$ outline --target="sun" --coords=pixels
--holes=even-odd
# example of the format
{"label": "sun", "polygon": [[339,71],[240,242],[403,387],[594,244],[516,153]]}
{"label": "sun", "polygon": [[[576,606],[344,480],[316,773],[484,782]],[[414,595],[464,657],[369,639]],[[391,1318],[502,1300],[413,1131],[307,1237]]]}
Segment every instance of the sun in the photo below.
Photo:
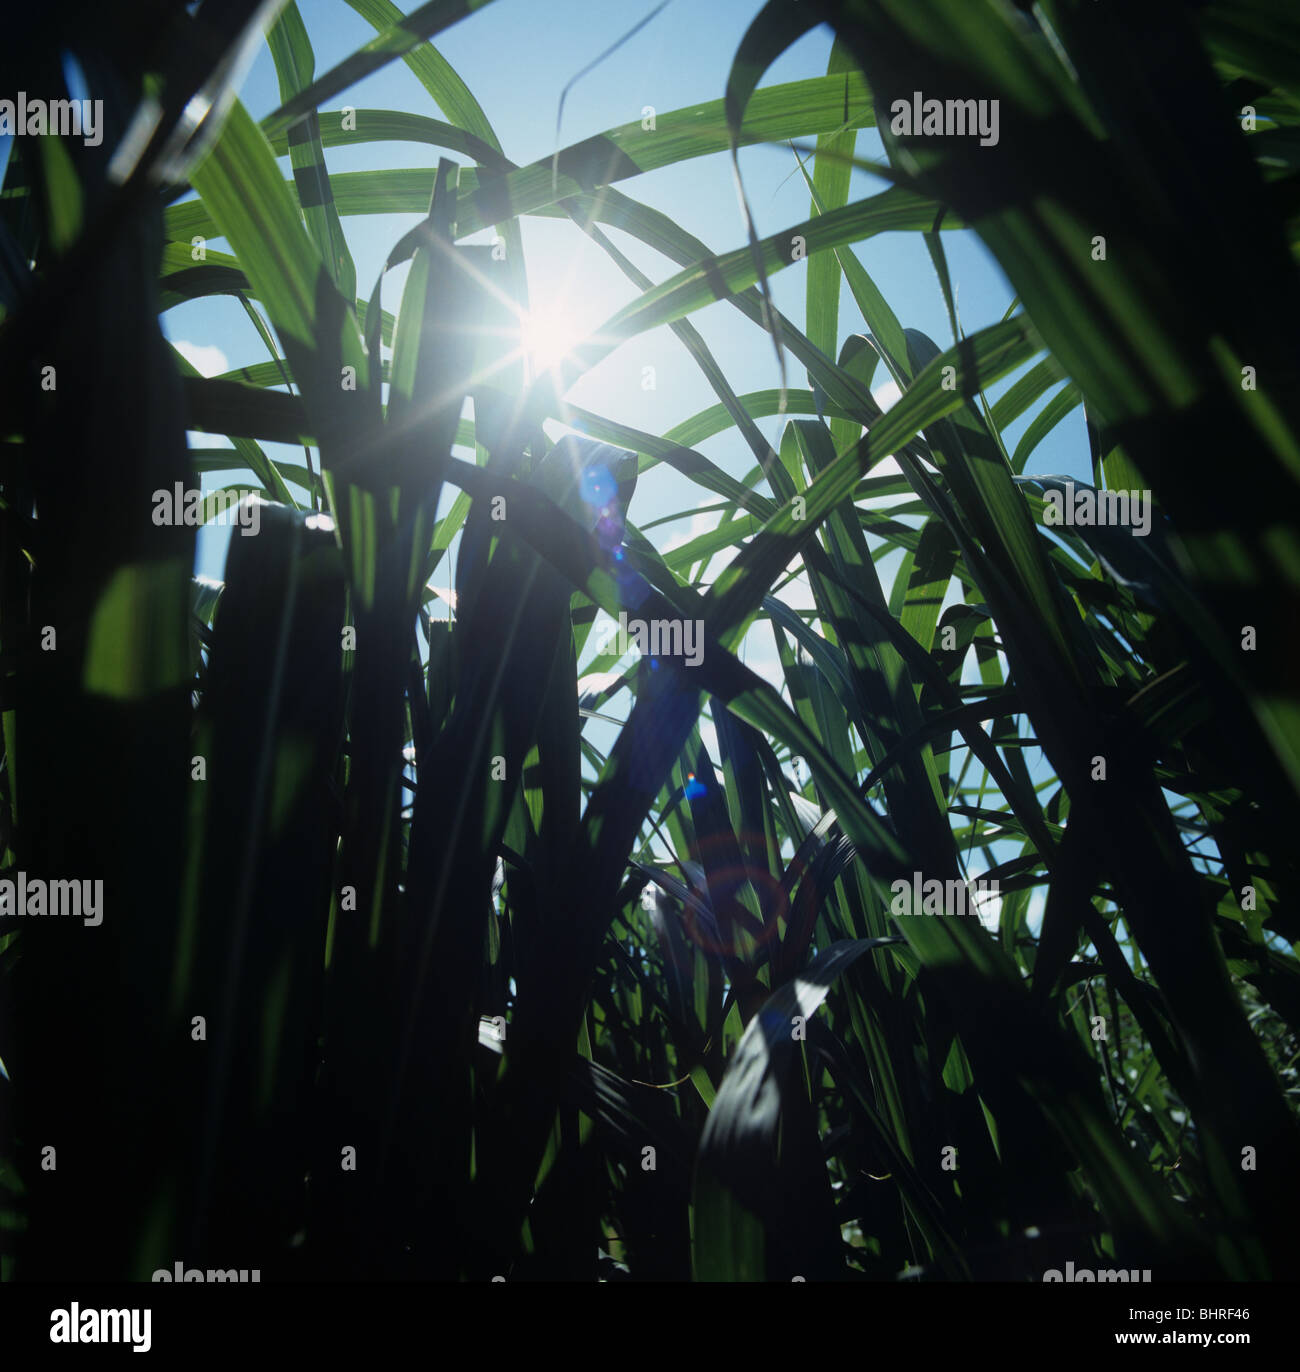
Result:
{"label": "sun", "polygon": [[542,301],[520,316],[521,345],[534,376],[558,369],[565,360],[571,357],[575,348],[587,333],[564,300]]}

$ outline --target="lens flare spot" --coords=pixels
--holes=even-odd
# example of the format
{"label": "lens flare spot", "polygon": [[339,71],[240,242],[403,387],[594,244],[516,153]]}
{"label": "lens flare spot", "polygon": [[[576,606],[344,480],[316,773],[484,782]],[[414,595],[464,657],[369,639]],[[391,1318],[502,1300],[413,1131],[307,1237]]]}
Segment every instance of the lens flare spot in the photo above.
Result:
{"label": "lens flare spot", "polygon": [[612,475],[606,467],[598,465],[586,469],[582,474],[580,482],[580,489],[583,500],[603,513],[608,513],[610,505],[616,492],[616,484]]}

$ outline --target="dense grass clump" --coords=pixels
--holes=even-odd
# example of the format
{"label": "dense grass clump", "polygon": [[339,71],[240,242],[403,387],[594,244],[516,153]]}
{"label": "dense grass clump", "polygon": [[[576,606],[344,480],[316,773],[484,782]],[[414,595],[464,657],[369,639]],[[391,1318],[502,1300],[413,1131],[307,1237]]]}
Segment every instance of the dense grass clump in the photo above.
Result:
{"label": "dense grass clump", "polygon": [[[1299,25],[1283,1],[1042,0],[772,0],[756,15],[719,97],[516,166],[434,40],[478,5],[347,0],[380,37],[323,75],[294,0],[266,32],[284,103],[260,124],[221,95],[256,6],[122,2],[106,17],[89,4],[3,48],[0,89],[66,91],[59,53],[71,46],[105,112],[103,143],[27,135],[11,145],[0,204],[0,654],[4,662],[0,830],[5,882],[102,881],[104,921],[0,917],[0,1268],[4,1277],[145,1278],[173,1265],[258,1268],[265,1279],[1034,1279],[1068,1264],[1230,1280],[1297,1278],[1297,1130],[1300,528]],[[807,220],[715,251],[630,194],[639,174],[757,142],[792,142],[810,190]],[[640,294],[553,372],[534,379],[507,339],[526,298],[521,218],[564,215],[627,272]],[[667,323],[700,366],[718,403],[659,435],[565,403],[567,385],[625,340]],[[265,341],[266,362],[205,379],[162,338],[160,313],[217,294],[238,298]],[[221,585],[193,578],[195,532],[154,498],[215,472],[260,497],[255,538],[236,532]],[[946,348],[898,319],[870,270],[874,234],[923,234],[958,340]],[[968,334],[956,316],[942,236],[975,229],[1018,293],[1006,319]],[[787,384],[759,390],[723,373],[689,316],[721,298],[770,335]],[[666,467],[695,483],[717,526],[672,550],[638,524],[639,495]],[[399,300],[357,277],[344,227],[351,214],[425,214],[385,265],[410,264]],[[443,115],[343,110],[348,87],[400,56]],[[1039,441],[1082,406],[1093,483],[1025,475]],[[998,105],[996,142],[899,118],[916,91]],[[763,88],[770,63],[819,21],[837,32],[826,76]],[[420,152],[413,168],[328,174],[324,150],[377,141]],[[886,190],[850,200],[858,130],[879,128]],[[733,428],[754,464],[740,480],[698,449]],[[768,279],[806,272],[806,318],[778,315]],[[678,266],[654,283],[619,251],[614,227]],[[744,645],[761,627],[777,644],[779,687],[745,666]],[[868,328],[841,336],[844,283]],[[797,611],[779,592],[799,574],[815,608]],[[146,91],[158,118],[122,150]],[[902,397],[884,413],[871,392],[889,379]],[[494,225],[504,252],[462,241]],[[755,421],[786,416],[775,450]],[[300,466],[263,445],[302,444]]]}

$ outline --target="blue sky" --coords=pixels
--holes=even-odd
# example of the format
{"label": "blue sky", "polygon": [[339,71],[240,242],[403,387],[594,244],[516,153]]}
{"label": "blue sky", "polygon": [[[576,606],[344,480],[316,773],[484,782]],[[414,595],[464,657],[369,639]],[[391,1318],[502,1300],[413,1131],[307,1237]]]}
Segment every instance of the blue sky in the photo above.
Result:
{"label": "blue sky", "polygon": [[[654,7],[646,1],[559,0],[542,8],[527,0],[498,0],[439,37],[437,46],[475,94],[510,158],[522,164],[554,153],[559,95],[566,83]],[[560,146],[639,118],[646,104],[661,112],[721,97],[737,45],[760,7],[759,0],[676,0],[568,92]],[[571,388],[569,400],[622,422],[660,433],[717,399],[685,350],[666,326],[631,340]],[[542,313],[566,315],[574,331],[594,330],[636,292],[617,267],[571,223],[526,217],[523,229],[532,305]],[[665,213],[719,252],[744,245],[744,227],[727,155],[721,154],[642,175],[619,188]],[[945,347],[952,338],[934,269],[918,235],[886,233],[857,250],[905,326],[919,328]],[[263,348],[238,304],[219,297],[176,308],[163,317],[167,332],[206,373],[265,359]],[[719,302],[691,317],[738,392],[776,386],[780,379],[770,339],[730,305]],[[808,194],[788,146],[743,149],[740,163],[757,230],[767,234],[799,222],[810,214]],[[968,332],[1002,318],[1013,296],[999,268],[971,231],[943,235],[963,325]],[[298,0],[321,74],[374,36],[374,30],[341,0]],[[399,60],[331,102],[332,107],[390,108],[443,117],[412,73]],[[349,216],[343,223],[357,267],[359,293],[368,295],[387,251],[419,215]],[[330,171],[435,165],[440,150],[417,144],[370,145],[326,151]],[[1029,469],[1089,476],[1082,412],[1076,411],[1040,446]],[[704,493],[665,470],[644,478],[632,514],[638,524],[699,505]],[[764,85],[824,74],[832,36],[824,25],[799,41],[767,72]],[[262,45],[242,85],[241,98],[256,119],[280,104],[270,52]],[[802,326],[806,268],[795,264],[771,280],[777,305]],[[702,445],[708,456],[739,477],[753,467],[750,453],[733,429]],[[635,240],[611,229],[618,246],[657,282],[678,268]],[[197,571],[219,576],[227,532],[206,534]],[[841,304],[840,339],[865,327],[846,287]],[[397,308],[404,267],[384,280],[385,306]],[[883,158],[876,132],[859,133],[859,156]],[[686,533],[686,521],[652,531],[657,546]],[[876,179],[855,172],[854,198],[883,189]],[[774,417],[759,425],[776,444],[782,422]],[[642,389],[646,366],[655,368],[655,390]],[[790,384],[806,384],[796,363],[791,365]],[[701,516],[694,527],[698,533],[713,516]]]}
{"label": "blue sky", "polygon": [[[550,0],[498,0],[439,37],[436,45],[476,96],[509,158],[522,165],[609,128],[640,120],[647,104],[660,113],[721,97],[737,47],[762,0],[676,0],[568,92],[557,146],[556,122],[561,92],[569,81],[654,8],[650,0]],[[575,384],[567,398],[612,419],[659,434],[717,400],[682,345],[666,327],[635,337]],[[570,222],[526,217],[522,232],[533,308],[579,333],[594,330],[636,293],[617,267]],[[718,154],[620,182],[620,190],[662,211],[720,253],[744,245],[745,232],[728,156]],[[894,233],[872,238],[856,250],[905,327],[920,328],[944,348],[953,340],[934,267],[919,235]],[[168,335],[207,374],[265,359],[263,347],[237,303],[219,298],[176,307],[163,318]],[[738,393],[777,386],[780,378],[770,338],[731,306],[720,301],[691,317]],[[744,148],[739,161],[757,231],[766,235],[796,224],[811,214],[808,192],[788,146]],[[973,231],[943,235],[962,325],[968,333],[1003,318],[1013,298],[1009,284]],[[709,497],[674,473],[660,467],[642,476],[631,515],[639,526],[680,511],[684,518],[650,531],[660,550],[713,527],[717,515],[691,513]],[[298,0],[321,74],[373,37],[375,31],[341,0]],[[329,107],[390,108],[444,118],[412,73],[399,60],[328,103]],[[420,215],[349,216],[343,223],[356,264],[359,293],[366,297],[391,246]],[[1076,410],[1040,445],[1027,470],[1090,478],[1082,411]],[[440,152],[425,144],[370,145],[325,151],[331,172],[387,167],[434,167]],[[762,80],[767,85],[825,74],[833,36],[824,26],[808,34],[778,60]],[[281,103],[272,60],[263,43],[241,87],[241,100],[260,119]],[[708,456],[738,478],[752,470],[752,454],[733,428],[701,445]],[[802,327],[806,267],[796,264],[771,279],[778,307]],[[655,282],[668,278],[678,267],[617,230],[608,230],[619,246]],[[770,633],[761,626],[743,648],[748,665],[777,682],[778,668]],[[202,534],[196,572],[220,577],[229,530],[215,528]],[[839,339],[866,328],[846,287],[842,293]],[[885,160],[877,133],[866,129],[858,136],[858,155]],[[384,279],[384,305],[397,309],[405,267]],[[852,198],[873,194],[885,185],[855,171]],[[812,607],[807,589],[796,583],[781,594],[795,609]],[[776,446],[783,421],[774,416],[759,425]],[[1038,409],[1037,405],[1009,431],[1013,443]],[[789,384],[806,385],[801,367],[790,362]],[[655,388],[643,389],[645,367],[655,368]],[[300,463],[300,451],[267,451]],[[446,585],[449,564],[445,560],[434,580]],[[895,558],[881,566],[887,584]],[[994,399],[1014,378],[991,389]]]}

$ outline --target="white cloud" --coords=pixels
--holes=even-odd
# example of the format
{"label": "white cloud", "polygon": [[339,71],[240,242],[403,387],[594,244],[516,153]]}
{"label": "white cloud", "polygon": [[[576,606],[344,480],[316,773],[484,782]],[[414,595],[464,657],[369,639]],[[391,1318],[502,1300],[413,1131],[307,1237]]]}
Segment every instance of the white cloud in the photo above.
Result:
{"label": "white cloud", "polygon": [[[432,591],[437,599],[441,600],[449,609],[446,618],[453,619],[457,606],[457,593],[453,588],[437,586],[429,586],[428,589]],[[441,619],[444,617],[430,614],[432,619]]]}
{"label": "white cloud", "polygon": [[901,389],[895,381],[891,379],[875,389],[872,393],[874,398],[883,410],[887,410],[901,398]]}
{"label": "white cloud", "polygon": [[[774,593],[774,598],[795,610],[813,610],[817,606],[806,573],[802,572]],[[787,566],[786,571],[793,571],[798,564],[798,559]]]}
{"label": "white cloud", "polygon": [[617,671],[610,671],[599,673],[588,673],[580,677],[578,684],[579,694],[595,693],[603,690],[619,681],[624,673]]}
{"label": "white cloud", "polygon": [[196,344],[183,340],[173,340],[173,345],[204,377],[210,377],[229,371],[230,367],[226,356],[222,350],[216,346]]}
{"label": "white cloud", "polygon": [[720,760],[721,755],[717,737],[716,728],[711,718],[702,715],[699,720],[699,729],[701,742],[711,760],[716,761]]}
{"label": "white cloud", "polygon": [[675,534],[668,540],[660,551],[664,555],[717,528],[722,514],[717,511],[693,513],[688,529],[684,532]]}
{"label": "white cloud", "polygon": [[779,691],[784,687],[784,672],[779,658],[774,654],[746,658],[742,652],[741,658],[747,668],[765,680]]}

